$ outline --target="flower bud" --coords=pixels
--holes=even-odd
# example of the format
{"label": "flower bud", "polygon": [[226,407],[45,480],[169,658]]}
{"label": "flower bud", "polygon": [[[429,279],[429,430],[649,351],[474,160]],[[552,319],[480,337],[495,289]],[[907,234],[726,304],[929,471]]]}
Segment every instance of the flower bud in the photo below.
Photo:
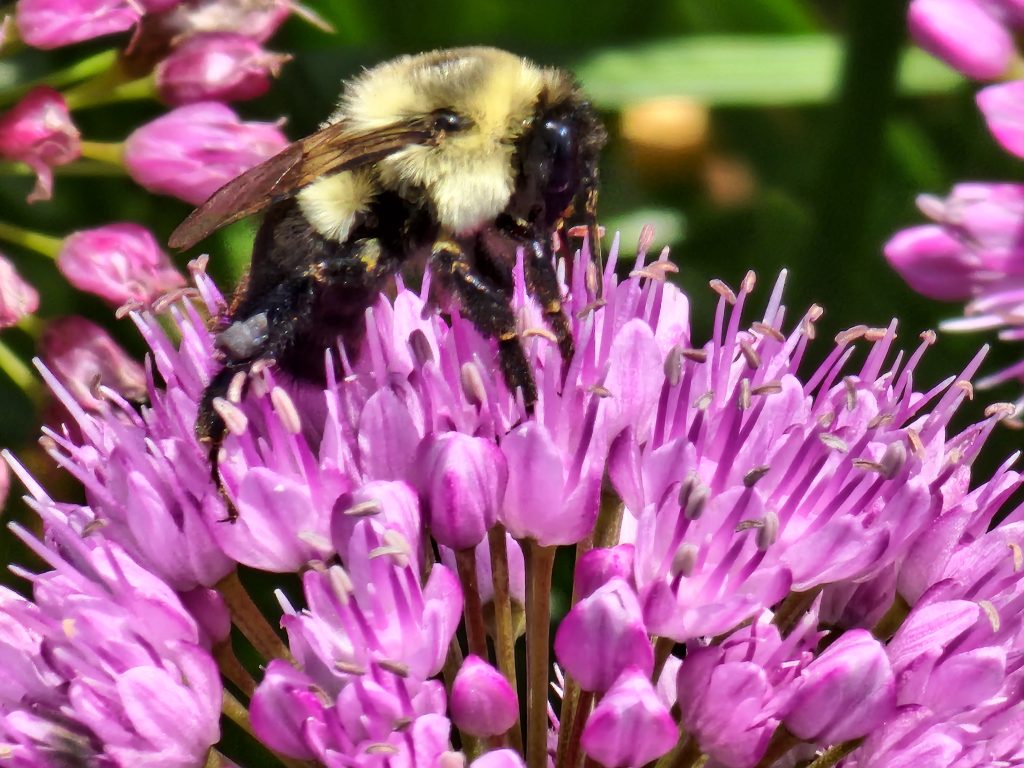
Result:
{"label": "flower bud", "polygon": [[980,90],[976,96],[976,101],[985,119],[989,129],[997,141],[1008,151],[1018,157],[1024,157],[1024,107],[1021,102],[1024,98],[1024,81],[1016,81],[1003,84],[990,86]]}
{"label": "flower bud", "polygon": [[470,654],[465,660],[454,681],[450,698],[451,718],[460,730],[482,738],[502,734],[514,725],[518,717],[518,703],[516,692],[501,673],[479,657]]}
{"label": "flower bud", "polygon": [[307,725],[322,725],[325,719],[324,706],[318,699],[313,682],[306,674],[282,659],[273,659],[268,664],[262,680],[252,697],[250,705],[250,713],[253,730],[261,741],[275,751],[300,760],[311,760],[315,755],[301,735]]}
{"label": "flower bud", "polygon": [[243,35],[260,43],[266,42],[289,16],[296,4],[288,0],[195,0],[178,5],[162,22],[173,36],[183,37],[212,32],[229,32]]}
{"label": "flower bud", "polygon": [[114,305],[120,305],[130,301],[148,304],[164,292],[185,285],[185,279],[174,267],[151,233],[141,226],[130,223],[116,223],[74,233],[66,238],[58,258],[58,267],[71,284],[77,288],[97,295]]}
{"label": "flower bud", "polygon": [[470,768],[525,768],[525,763],[519,753],[511,749],[500,749],[490,751],[484,754],[475,760],[470,764]]}
{"label": "flower bud", "polygon": [[633,580],[634,548],[633,544],[622,544],[612,547],[591,549],[576,562],[574,581],[575,590],[581,599],[586,598],[599,588],[614,578],[622,579],[629,583]]}
{"label": "flower bud", "polygon": [[913,290],[930,298],[947,301],[960,301],[968,299],[971,294],[971,277],[974,267],[971,257],[963,243],[941,226],[933,225],[922,225],[903,230],[894,235],[884,246],[884,255],[891,265]]}
{"label": "flower bud", "polygon": [[621,675],[589,716],[581,738],[581,745],[586,754],[608,768],[644,765],[667,753],[676,743],[678,736],[677,728],[670,714],[650,683],[649,674],[635,669],[628,669]]}
{"label": "flower bud", "polygon": [[43,49],[51,49],[130,29],[141,17],[141,10],[138,4],[127,0],[19,0],[15,5],[15,15],[17,27],[22,40],[32,47]]}
{"label": "flower bud", "polygon": [[501,448],[508,462],[509,480],[502,507],[501,520],[516,539],[531,538],[546,546],[575,543],[584,537],[592,528],[597,516],[601,478],[597,475],[582,477],[572,486],[567,482],[564,456],[544,425],[532,420],[513,430],[502,440]]}
{"label": "flower bud", "polygon": [[484,539],[488,530],[495,523],[508,478],[508,472],[504,456],[495,444],[487,439],[451,432],[427,439],[421,444],[416,464],[420,469],[418,484],[431,532],[439,543],[457,551],[474,547]]}
{"label": "flower bud", "polygon": [[230,108],[216,102],[203,102],[178,108],[137,129],[126,139],[124,159],[127,170],[135,181],[152,192],[171,195],[197,206],[227,182],[273,155],[288,143],[276,123],[242,122]]}
{"label": "flower bud", "polygon": [[20,277],[13,265],[7,258],[0,256],[0,329],[15,325],[23,317],[33,313],[38,309],[39,299],[37,291]]}
{"label": "flower bud", "polygon": [[927,51],[969,77],[985,80],[997,79],[1006,72],[1012,56],[1014,44],[1011,32],[978,0],[913,0],[908,11],[908,25],[915,42]]}
{"label": "flower bud", "polygon": [[101,410],[105,404],[97,390],[98,385],[105,385],[130,400],[143,400],[146,394],[146,378],[142,366],[130,357],[103,328],[81,317],[72,316],[56,319],[49,324],[41,339],[41,355],[46,365],[57,377],[78,403],[88,410]]}
{"label": "flower bud", "polygon": [[257,98],[268,90],[271,77],[276,77],[281,66],[290,57],[265,51],[258,42],[247,36],[231,33],[205,33],[188,38],[174,49],[156,68],[155,73],[158,93],[162,101],[175,106],[203,101],[235,101]]}
{"label": "flower bud", "polygon": [[833,744],[865,736],[896,712],[896,697],[894,676],[884,648],[867,630],[855,629],[843,635],[804,669],[795,684],[796,688],[785,723],[788,729],[803,740],[823,744]]}
{"label": "flower bud", "polygon": [[0,118],[0,157],[29,165],[37,175],[36,185],[28,197],[29,203],[47,199],[52,196],[53,168],[73,162],[80,156],[80,134],[72,120],[63,96],[51,88],[39,86],[28,92],[21,101]]}
{"label": "flower bud", "polygon": [[633,590],[624,580],[615,578],[575,605],[560,624],[555,639],[554,648],[559,661],[570,675],[578,681],[583,690],[602,693],[606,691],[625,669],[633,667],[648,675],[653,671],[653,652],[643,620],[639,603]]}

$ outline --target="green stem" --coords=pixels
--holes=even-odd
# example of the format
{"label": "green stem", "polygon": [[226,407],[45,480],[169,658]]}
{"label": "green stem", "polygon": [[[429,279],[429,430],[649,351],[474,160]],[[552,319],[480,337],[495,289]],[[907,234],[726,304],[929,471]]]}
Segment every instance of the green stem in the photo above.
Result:
{"label": "green stem", "polygon": [[4,222],[0,222],[0,240],[16,245],[55,260],[62,248],[63,240]]}
{"label": "green stem", "polygon": [[266,659],[281,658],[294,664],[294,659],[286,646],[251,598],[239,578],[237,572],[233,572],[216,584],[216,589],[224,599],[230,613],[233,623],[251,643],[254,649]]}
{"label": "green stem", "polygon": [[471,547],[456,552],[457,568],[462,586],[464,603],[464,614],[469,652],[488,662],[486,634],[483,612],[477,580],[475,548]]}
{"label": "green stem", "polygon": [[[81,159],[70,164],[54,167],[53,171],[56,176],[82,176],[86,177],[95,176],[122,177],[126,174],[123,167],[112,165],[106,162]],[[2,161],[0,165],[0,176],[36,176],[35,170],[25,163]]]}
{"label": "green stem", "polygon": [[0,340],[0,368],[11,380],[28,398],[33,404],[38,406],[43,402],[44,396],[40,381],[31,368],[6,345]]}
{"label": "green stem", "polygon": [[594,693],[585,691],[580,692],[577,686],[577,694],[572,715],[571,722],[560,721],[560,731],[563,727],[570,733],[564,756],[564,768],[575,768],[579,765],[582,754],[580,747],[582,733],[593,706],[594,700]]}
{"label": "green stem", "polygon": [[702,763],[706,758],[701,752],[696,740],[681,731],[680,740],[672,750],[657,761],[655,768],[694,768]]}
{"label": "green stem", "polygon": [[806,768],[831,768],[836,765],[839,761],[854,751],[861,745],[864,739],[856,739],[829,748],[810,764]]}
{"label": "green stem", "polygon": [[547,739],[548,717],[547,710],[549,674],[549,647],[551,586],[555,547],[544,547],[531,539],[524,542],[527,570],[527,606],[526,611],[527,633],[527,768],[547,768]]}
{"label": "green stem", "polygon": [[893,604],[872,630],[872,634],[881,641],[885,642],[893,637],[903,623],[910,611],[910,606],[904,598],[897,593]]}
{"label": "green stem", "polygon": [[81,151],[82,157],[120,167],[124,167],[124,144],[121,142],[103,142],[83,141],[81,144]]}
{"label": "green stem", "polygon": [[[512,615],[507,554],[506,532],[504,526],[497,524],[488,531],[488,540],[491,560],[493,588],[494,642],[498,667],[514,690],[518,690],[518,686],[515,657],[515,638],[512,622]],[[520,724],[518,720],[510,729],[507,736],[513,749],[522,755],[523,745]]]}
{"label": "green stem", "polygon": [[133,78],[119,66],[114,66],[95,77],[65,91],[64,96],[69,109],[74,110],[99,106],[120,102],[152,99],[156,97],[155,79],[152,75],[140,78]]}
{"label": "green stem", "polygon": [[239,660],[234,652],[230,639],[227,639],[213,648],[213,654],[223,677],[235,685],[242,693],[251,699],[256,687],[256,682]]}
{"label": "green stem", "polygon": [[[0,92],[0,106],[5,106],[17,102],[31,89],[38,86],[47,86],[58,90],[86,79],[95,77],[109,70],[116,64],[118,54],[116,50],[111,49],[93,55],[74,63],[63,69],[48,74],[30,82],[17,85],[7,90]],[[3,54],[9,53],[5,43],[3,49]]]}

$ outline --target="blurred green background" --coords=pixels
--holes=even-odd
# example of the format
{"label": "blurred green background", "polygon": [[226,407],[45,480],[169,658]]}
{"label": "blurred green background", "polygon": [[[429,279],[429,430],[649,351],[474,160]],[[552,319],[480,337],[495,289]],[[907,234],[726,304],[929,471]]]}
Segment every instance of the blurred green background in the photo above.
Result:
{"label": "blurred green background", "polygon": [[[974,87],[906,43],[905,3],[892,0],[655,0],[643,3],[596,0],[585,5],[532,0],[498,4],[476,0],[440,0],[414,4],[385,0],[313,0],[308,4],[336,28],[331,35],[293,17],[268,46],[296,56],[266,98],[236,106],[249,119],[287,118],[287,132],[295,138],[311,131],[332,108],[341,81],[366,66],[399,53],[466,44],[492,44],[575,70],[606,118],[612,137],[603,162],[602,221],[611,229],[622,227],[628,254],[644,221],[658,225],[657,244],[670,244],[681,271],[677,278],[693,298],[697,344],[707,338],[715,296],[706,285],[715,276],[735,286],[749,268],[758,271],[762,303],[780,268],[790,269],[786,298],[794,320],[814,301],[826,307],[817,354],[826,355],[831,335],[854,324],[885,325],[893,315],[900,318],[902,347],[915,347],[918,333],[961,310],[919,298],[886,266],[880,247],[895,230],[922,220],[913,203],[918,192],[945,193],[956,180],[1010,180],[1021,176],[1019,165],[994,145],[973,102]],[[58,173],[54,200],[28,207],[23,201],[32,181],[23,177],[0,177],[0,218],[56,235],[114,220],[138,221],[165,238],[190,209],[185,204],[145,193],[123,177]],[[42,317],[82,313],[103,322],[133,352],[143,349],[129,322],[116,322],[105,304],[70,289],[48,260],[16,252],[19,268],[42,292]],[[156,103],[132,102],[74,113],[86,139],[116,140],[165,109]],[[24,451],[37,435],[38,417],[23,394],[0,375],[0,444]],[[0,62],[0,78],[24,78],[60,67],[112,46],[109,39],[47,53],[27,50]],[[958,371],[989,336],[943,336],[918,370],[919,388]],[[213,272],[223,283],[233,281],[247,260],[251,224],[235,226],[207,243]],[[1017,448],[1019,434],[1000,429],[981,462],[988,469]],[[1020,388],[1013,384],[981,395],[963,411],[962,421],[978,419],[986,402],[1016,399]],[[993,372],[1021,356],[1020,346],[997,346],[982,372]],[[14,329],[4,339],[26,357],[33,352],[30,336]],[[191,254],[177,256],[182,267]]]}

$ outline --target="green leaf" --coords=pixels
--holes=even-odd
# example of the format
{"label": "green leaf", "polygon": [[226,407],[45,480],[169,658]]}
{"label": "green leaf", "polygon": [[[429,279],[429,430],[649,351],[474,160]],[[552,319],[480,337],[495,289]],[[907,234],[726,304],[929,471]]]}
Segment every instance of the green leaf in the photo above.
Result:
{"label": "green leaf", "polygon": [[[670,96],[688,96],[714,106],[765,106],[811,104],[826,101],[832,96],[838,82],[841,63],[841,46],[839,38],[827,35],[801,35],[797,36],[718,37],[698,37],[670,40],[636,47],[607,49],[582,60],[574,68],[585,89],[600,108],[612,109],[643,99]],[[918,49],[909,49],[905,54],[900,71],[900,93],[905,94],[923,94],[947,92],[962,84],[963,78]]]}

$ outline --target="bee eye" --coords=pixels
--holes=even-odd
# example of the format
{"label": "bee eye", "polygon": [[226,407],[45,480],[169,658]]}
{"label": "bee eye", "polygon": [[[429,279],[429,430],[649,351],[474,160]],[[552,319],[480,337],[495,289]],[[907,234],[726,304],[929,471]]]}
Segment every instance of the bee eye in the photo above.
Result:
{"label": "bee eye", "polygon": [[450,110],[439,110],[433,113],[433,127],[435,131],[449,133],[459,132],[467,128],[472,124],[469,119]]}

